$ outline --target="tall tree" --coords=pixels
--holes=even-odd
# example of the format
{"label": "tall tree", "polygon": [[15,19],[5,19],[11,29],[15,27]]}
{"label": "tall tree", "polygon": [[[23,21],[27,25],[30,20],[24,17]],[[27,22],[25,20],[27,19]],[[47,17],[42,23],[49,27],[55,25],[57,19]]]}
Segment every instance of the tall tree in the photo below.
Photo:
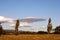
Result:
{"label": "tall tree", "polygon": [[1,23],[0,24],[0,36],[3,32],[3,29]]}
{"label": "tall tree", "polygon": [[52,29],[51,17],[50,19],[49,17],[47,28],[48,33],[50,33]]}
{"label": "tall tree", "polygon": [[15,31],[16,36],[18,33],[18,29],[19,23],[19,19],[16,20]]}

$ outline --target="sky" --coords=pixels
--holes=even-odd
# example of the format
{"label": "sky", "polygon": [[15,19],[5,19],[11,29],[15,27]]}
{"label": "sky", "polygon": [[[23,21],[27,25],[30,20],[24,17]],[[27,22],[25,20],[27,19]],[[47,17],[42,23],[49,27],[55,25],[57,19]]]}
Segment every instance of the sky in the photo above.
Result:
{"label": "sky", "polygon": [[59,25],[60,25],[60,17],[59,19],[60,15],[60,0],[0,0],[0,16],[4,16],[10,18],[14,18],[19,19],[17,18],[21,19],[19,18],[31,17],[35,17],[47,19],[46,21],[42,22],[32,23],[34,26],[34,23],[36,27],[38,24],[39,27],[37,29],[41,26],[46,26],[48,22],[48,18],[51,18],[52,19],[52,23],[53,27],[55,27]]}

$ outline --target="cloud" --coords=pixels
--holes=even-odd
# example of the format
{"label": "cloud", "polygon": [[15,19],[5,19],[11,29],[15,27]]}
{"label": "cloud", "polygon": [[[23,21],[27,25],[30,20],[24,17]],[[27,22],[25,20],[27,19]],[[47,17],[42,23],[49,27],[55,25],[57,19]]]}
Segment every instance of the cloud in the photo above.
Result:
{"label": "cloud", "polygon": [[[41,21],[45,21],[46,19],[39,18],[35,17],[25,17],[27,18],[20,19],[20,27],[31,27],[32,25],[28,23],[31,23]],[[11,24],[10,26],[15,26],[15,24]]]}
{"label": "cloud", "polygon": [[47,31],[47,26],[34,26],[30,27],[30,30],[37,31]]}
{"label": "cloud", "polygon": [[[20,25],[18,26],[23,27],[31,27],[32,25],[26,22],[20,22]],[[15,27],[15,24],[11,24],[10,26]]]}
{"label": "cloud", "polygon": [[[21,21],[19,22],[24,22],[31,23],[41,21],[45,21],[46,19],[39,18],[35,17],[27,17],[19,20]],[[3,17],[5,16],[0,16],[0,21],[1,23],[6,22],[12,23],[15,19],[9,18]]]}
{"label": "cloud", "polygon": [[26,22],[30,23],[42,21],[45,21],[46,19],[34,17],[27,17],[19,20],[22,22]]}
{"label": "cloud", "polygon": [[2,23],[7,22],[12,23],[13,21],[13,19],[11,18],[7,18],[3,16],[0,16],[0,22]]}
{"label": "cloud", "polygon": [[[34,17],[25,17],[27,18],[20,19],[20,25],[18,26],[23,27],[30,27],[30,30],[33,31],[46,30],[46,27],[39,27],[31,25],[30,23],[41,21],[45,21],[46,19]],[[5,22],[6,24],[6,22],[11,23],[9,26],[14,26],[15,28],[15,25],[16,19],[9,18],[2,16],[0,16],[0,22],[3,23]],[[14,20],[15,20],[15,21],[14,22]]]}

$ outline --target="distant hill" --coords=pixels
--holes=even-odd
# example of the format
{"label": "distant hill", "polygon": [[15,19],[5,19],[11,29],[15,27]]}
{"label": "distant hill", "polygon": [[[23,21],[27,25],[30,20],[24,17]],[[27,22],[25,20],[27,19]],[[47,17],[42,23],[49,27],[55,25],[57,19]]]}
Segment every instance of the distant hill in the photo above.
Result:
{"label": "distant hill", "polygon": [[47,32],[43,31],[39,31],[36,33],[41,34],[47,34]]}
{"label": "distant hill", "polygon": [[[32,32],[28,31],[24,31],[20,30],[22,31],[18,31],[18,34],[45,34],[48,33],[44,31]],[[16,31],[14,30],[3,30],[3,34],[8,34],[11,33],[9,34],[13,33],[12,34]]]}

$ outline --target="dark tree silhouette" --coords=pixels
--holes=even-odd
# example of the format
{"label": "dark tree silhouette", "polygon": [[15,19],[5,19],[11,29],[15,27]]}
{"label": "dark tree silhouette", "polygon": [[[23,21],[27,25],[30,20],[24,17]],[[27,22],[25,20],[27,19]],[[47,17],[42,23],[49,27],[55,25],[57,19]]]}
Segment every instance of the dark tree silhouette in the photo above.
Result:
{"label": "dark tree silhouette", "polygon": [[19,20],[17,18],[16,22],[15,31],[16,36],[18,33],[18,32]]}
{"label": "dark tree silhouette", "polygon": [[50,33],[52,29],[51,18],[49,18],[47,28],[47,32]]}
{"label": "dark tree silhouette", "polygon": [[0,24],[0,36],[3,32],[3,29],[1,23]]}
{"label": "dark tree silhouette", "polygon": [[60,26],[57,26],[55,29],[55,33],[59,33],[60,35]]}

